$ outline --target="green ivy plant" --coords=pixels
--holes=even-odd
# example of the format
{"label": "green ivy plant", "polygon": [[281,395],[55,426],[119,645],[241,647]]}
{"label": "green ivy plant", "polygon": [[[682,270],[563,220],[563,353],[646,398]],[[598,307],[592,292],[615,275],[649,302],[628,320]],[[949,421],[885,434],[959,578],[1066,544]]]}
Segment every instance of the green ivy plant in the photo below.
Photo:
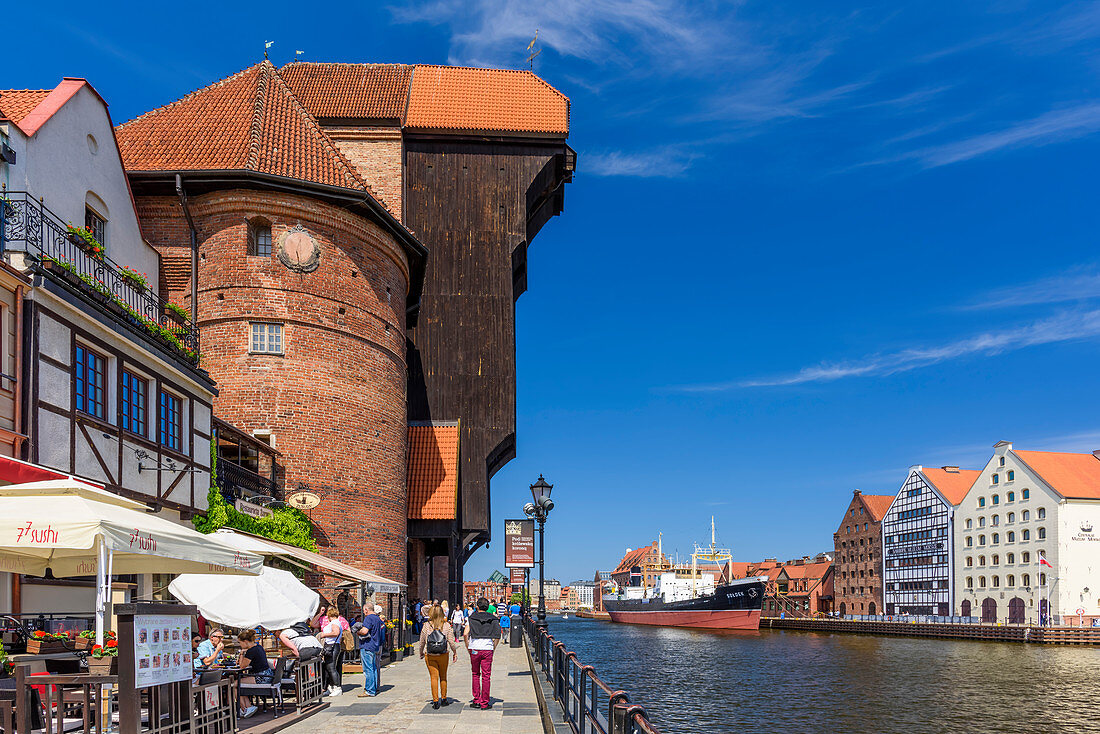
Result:
{"label": "green ivy plant", "polygon": [[[209,534],[222,527],[229,527],[262,536],[272,540],[316,552],[317,548],[312,535],[312,525],[308,517],[301,511],[290,507],[274,508],[271,517],[259,518],[252,517],[239,512],[225,499],[216,483],[212,482],[208,495],[208,508],[205,516],[196,516],[192,522],[199,532]],[[211,441],[211,475],[216,475],[216,444]]]}

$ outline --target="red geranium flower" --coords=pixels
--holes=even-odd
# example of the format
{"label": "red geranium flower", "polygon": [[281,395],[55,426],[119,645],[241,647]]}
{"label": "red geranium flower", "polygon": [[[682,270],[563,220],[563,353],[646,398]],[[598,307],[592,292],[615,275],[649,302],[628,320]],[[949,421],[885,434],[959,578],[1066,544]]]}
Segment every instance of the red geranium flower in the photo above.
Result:
{"label": "red geranium flower", "polygon": [[117,648],[118,644],[116,640],[110,640],[106,642],[106,647],[111,648]]}
{"label": "red geranium flower", "polygon": [[46,633],[40,630],[32,632],[32,636],[36,639],[42,639],[46,637]]}
{"label": "red geranium flower", "polygon": [[92,652],[102,649],[102,646],[97,644],[98,645],[93,645],[92,650]]}

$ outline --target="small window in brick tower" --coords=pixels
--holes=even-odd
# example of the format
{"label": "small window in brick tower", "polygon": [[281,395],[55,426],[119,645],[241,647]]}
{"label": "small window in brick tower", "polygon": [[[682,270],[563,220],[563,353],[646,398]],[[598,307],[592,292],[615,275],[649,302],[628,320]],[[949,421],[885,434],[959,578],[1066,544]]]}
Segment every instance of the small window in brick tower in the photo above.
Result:
{"label": "small window in brick tower", "polygon": [[265,354],[283,354],[283,339],[282,324],[274,323],[261,323],[253,322],[251,326],[251,337],[250,352]]}
{"label": "small window in brick tower", "polygon": [[272,240],[271,223],[260,216],[248,221],[248,255],[257,256],[271,256],[272,252]]}

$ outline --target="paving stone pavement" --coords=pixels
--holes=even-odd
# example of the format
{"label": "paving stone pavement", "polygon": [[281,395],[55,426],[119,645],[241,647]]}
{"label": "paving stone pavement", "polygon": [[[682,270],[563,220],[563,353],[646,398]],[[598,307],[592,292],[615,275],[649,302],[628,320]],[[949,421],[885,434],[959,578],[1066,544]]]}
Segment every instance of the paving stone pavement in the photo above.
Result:
{"label": "paving stone pavement", "polygon": [[466,734],[542,734],[543,728],[525,648],[511,648],[503,644],[497,646],[494,656],[491,687],[492,709],[484,710],[471,708],[471,668],[467,651],[460,645],[457,661],[451,663],[448,672],[448,696],[453,703],[437,710],[432,709],[429,676],[424,662],[415,654],[382,670],[382,683],[378,696],[361,699],[362,675],[345,675],[342,695],[325,698],[330,707],[283,730],[287,734],[345,734],[349,732],[400,732],[440,734],[459,732]]}

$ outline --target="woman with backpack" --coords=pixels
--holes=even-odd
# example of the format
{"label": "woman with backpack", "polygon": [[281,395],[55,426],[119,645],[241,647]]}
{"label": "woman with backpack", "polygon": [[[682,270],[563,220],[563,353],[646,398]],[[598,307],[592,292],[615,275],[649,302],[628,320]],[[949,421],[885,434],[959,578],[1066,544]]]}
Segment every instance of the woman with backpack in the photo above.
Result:
{"label": "woman with backpack", "polygon": [[342,653],[341,641],[343,630],[340,624],[339,613],[336,607],[329,607],[326,613],[326,620],[322,623],[322,627],[318,637],[324,644],[324,663],[323,672],[324,684],[330,697],[342,694],[342,680],[340,668]]}
{"label": "woman with backpack", "polygon": [[432,701],[433,709],[449,705],[450,701],[447,696],[447,684],[448,654],[452,661],[457,660],[457,643],[452,625],[448,622],[440,605],[433,605],[429,611],[428,621],[422,628],[419,645],[420,658],[425,659],[431,681]]}

